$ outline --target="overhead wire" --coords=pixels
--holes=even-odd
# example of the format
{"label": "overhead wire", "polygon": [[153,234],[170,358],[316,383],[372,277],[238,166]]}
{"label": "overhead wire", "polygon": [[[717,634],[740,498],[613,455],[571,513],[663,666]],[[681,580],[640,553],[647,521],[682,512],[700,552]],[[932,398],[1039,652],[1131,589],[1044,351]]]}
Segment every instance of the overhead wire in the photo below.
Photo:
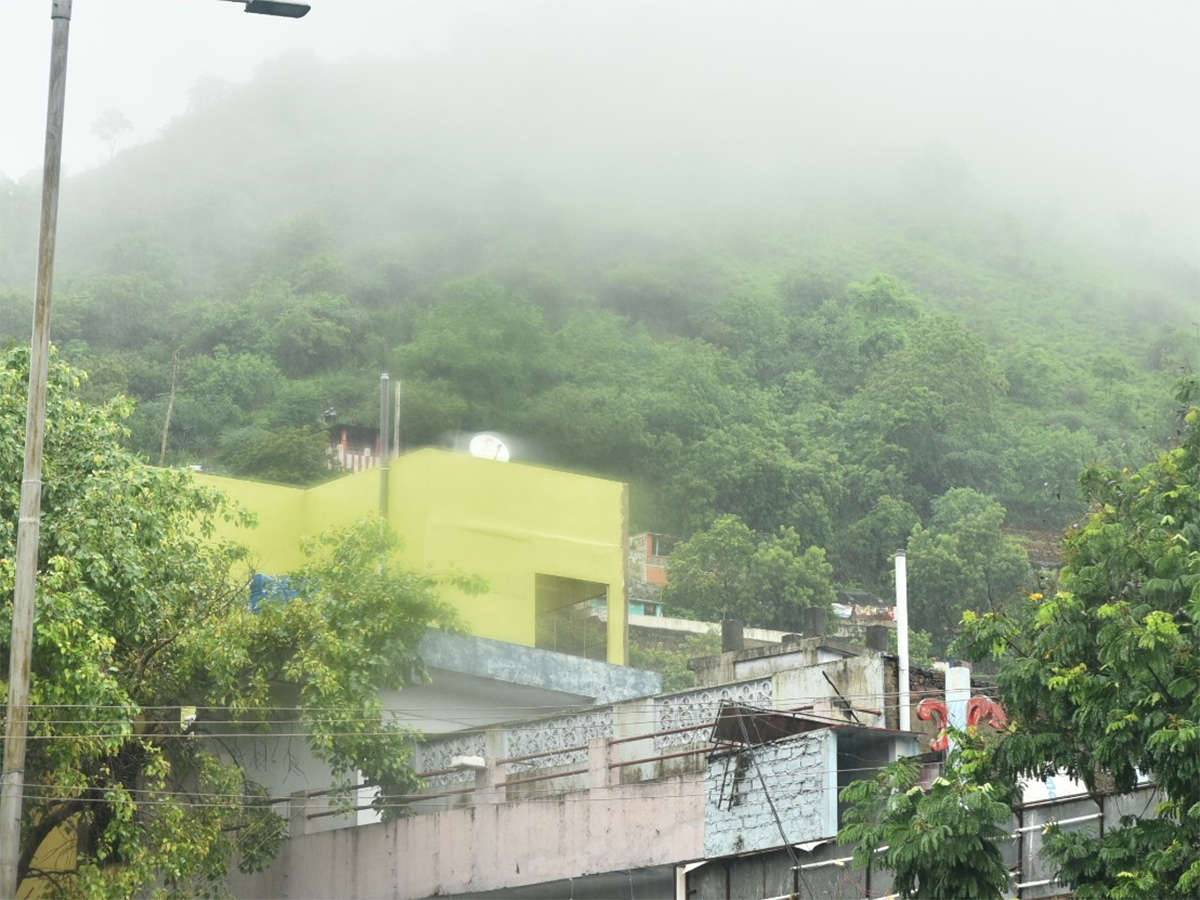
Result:
{"label": "overhead wire", "polygon": [[[484,731],[490,728],[527,729],[568,732],[581,728],[578,718],[638,701],[634,700],[599,706],[576,707],[568,710],[538,706],[477,706],[439,707],[436,711],[410,707],[386,707],[357,716],[346,716],[344,709],[329,707],[304,708],[303,712],[314,714],[335,713],[343,724],[384,721],[407,727],[430,721],[462,726],[458,731],[427,734],[425,742],[433,742],[450,735]],[[119,727],[124,723],[136,720],[140,729],[173,727],[181,724],[177,717],[150,719],[143,717],[146,712],[193,710],[201,723],[211,728],[240,723],[243,730],[212,732],[225,737],[266,737],[259,729],[306,724],[301,717],[259,718],[258,714],[278,712],[298,714],[303,708],[295,706],[264,707],[247,710],[244,716],[199,717],[201,712],[229,713],[225,707],[169,706],[142,707],[33,704],[29,710],[105,709],[125,713],[125,717],[89,717],[43,718],[32,715],[31,727],[59,726],[71,732],[37,736],[43,739],[123,736],[124,732],[102,731],[103,727]],[[489,712],[492,718],[500,712],[533,710],[553,709],[544,720],[507,719],[477,722],[446,716],[447,712]],[[828,701],[827,697],[781,697],[763,699],[776,711],[795,711],[787,708]],[[662,709],[657,709],[642,716],[623,716],[624,726],[657,725],[662,722]],[[844,698],[885,703],[899,692],[844,693]],[[911,691],[913,696],[942,696],[941,690]],[[78,732],[83,726],[95,727],[95,732]],[[814,712],[799,710],[804,714],[816,717]],[[296,735],[273,732],[280,737]],[[869,712],[859,707],[856,712]],[[845,720],[833,719],[840,724]]]}
{"label": "overhead wire", "polygon": [[[399,716],[411,715],[415,721],[438,721],[466,726],[462,731],[427,735],[425,743],[434,743],[493,728],[523,729],[576,734],[588,725],[577,720],[591,713],[624,704],[614,704],[601,707],[591,706],[565,710],[558,706],[551,707],[535,705],[439,707],[438,712],[462,712],[485,711],[494,716],[501,712],[552,710],[547,721],[468,723],[436,715],[433,711],[414,707],[383,707],[377,711],[368,711],[360,716],[346,717],[343,710],[336,708],[317,708],[309,711],[337,713],[343,724],[360,723],[368,724],[385,720],[404,726],[410,724],[399,720]],[[279,728],[305,724],[301,718],[279,718],[255,719],[258,713],[298,713],[295,706],[273,706],[248,710],[246,716],[199,720],[202,725],[219,727],[239,723],[253,730],[200,731],[183,729],[178,734],[158,732],[151,736],[155,739],[170,738],[240,740],[273,740],[309,737],[308,731],[278,731]],[[178,718],[143,719],[139,717],[149,711],[168,711],[174,715],[182,710],[228,714],[228,708],[167,705],[147,707],[52,704],[34,704],[34,708],[48,711],[55,710],[88,709],[94,714],[98,709],[138,716],[140,728],[173,728],[182,725]],[[227,807],[233,802],[251,802],[256,805],[277,805],[288,802],[290,798],[247,798],[243,793],[227,795],[188,792],[184,801],[172,793],[172,801],[191,807]],[[548,788],[523,792],[521,799],[535,801],[552,798],[561,800],[613,803],[636,802],[639,798],[583,795],[578,791],[565,793],[561,788]],[[385,798],[372,809],[410,809],[415,803],[430,811],[453,808],[456,801],[440,798],[422,799],[418,794],[393,802]],[[35,726],[54,725],[72,730],[84,727],[121,725],[110,718],[72,718],[35,720]],[[125,738],[134,736],[122,728],[111,733],[98,730],[92,732],[31,735],[32,740],[77,740],[91,738]],[[61,791],[62,787],[30,784],[25,795],[29,800],[54,800],[54,791]],[[662,724],[661,716],[652,712],[646,716],[621,720],[626,727],[655,727]],[[772,708],[798,705],[798,701],[819,701],[827,698],[774,697],[767,700]],[[701,790],[658,795],[663,799],[698,800],[707,796],[707,787]],[[846,698],[865,699],[875,703],[898,692],[866,692],[859,694],[845,694]],[[132,803],[140,795],[148,803],[168,792],[147,790],[129,790]],[[333,734],[363,736],[399,733],[390,729],[378,731],[357,729]],[[760,769],[759,777],[785,843],[786,837]],[[82,799],[65,794],[60,799],[74,799],[78,802],[108,802],[104,798]],[[711,727],[712,722],[698,722],[694,729],[699,732]],[[843,773],[851,771],[877,771],[876,766],[857,769],[841,769]],[[577,752],[581,747],[563,747],[560,752]],[[837,790],[836,786],[821,785],[818,791]],[[655,734],[648,731],[643,740],[654,740]],[[713,752],[720,748],[699,749],[697,753]],[[809,774],[828,775],[831,771],[821,770]],[[922,693],[942,695],[940,691],[930,690]],[[704,744],[702,739],[684,743]],[[842,720],[832,719],[830,724],[840,724]],[[364,788],[349,788],[352,793]],[[657,697],[644,698],[653,702]],[[706,693],[701,687],[696,693]],[[526,770],[539,768],[529,765]]]}
{"label": "overhead wire", "polygon": [[[129,704],[55,703],[29,703],[26,709],[163,710],[176,710],[182,707],[206,711],[228,711],[228,706],[180,703],[153,705]],[[457,711],[471,711],[500,709],[523,710],[548,710],[552,712],[563,709],[563,704],[451,704],[444,708]],[[609,706],[648,700],[662,700],[702,693],[718,693],[732,685],[698,686],[687,690],[636,697],[599,705]],[[846,692],[842,695],[848,699],[858,699],[872,697],[898,697],[901,692],[897,690],[875,690],[859,692]],[[383,706],[384,711],[420,713],[426,711],[424,706]],[[297,708],[293,705],[256,705],[253,710],[270,711],[288,711]],[[908,692],[913,695],[944,695],[942,688],[914,689]],[[824,699],[827,695],[816,695],[808,697],[781,695],[780,699],[791,701],[802,700]],[[754,683],[763,679],[747,679],[731,685]],[[315,707],[309,707],[318,710],[338,710],[342,707]],[[594,708],[595,704],[580,704],[573,709]],[[410,685],[407,690],[418,690],[423,685]],[[397,689],[398,694],[405,689]]]}
{"label": "overhead wire", "polygon": [[[95,787],[81,786],[74,788],[58,784],[46,783],[26,783],[25,788],[45,790],[38,796],[49,796],[49,792],[60,792],[64,798],[70,798],[78,791],[83,792],[105,789],[103,785]],[[227,792],[210,792],[188,789],[183,791],[189,796],[221,798],[229,797],[250,798],[258,802],[264,799],[272,803],[289,801],[291,796],[279,796],[264,798],[253,797],[243,791]],[[827,775],[851,772],[877,772],[879,767],[865,766],[859,767],[832,769],[810,769],[805,771],[806,775]],[[543,791],[526,789],[520,799],[544,799],[579,792],[548,788]],[[121,791],[133,795],[159,796],[173,792],[151,788],[123,787]],[[662,792],[657,796],[672,797],[699,797],[707,795],[707,787],[699,791]],[[585,798],[577,797],[573,799],[597,802],[619,801],[636,798],[606,797]],[[369,784],[358,784],[344,789],[352,791],[368,789],[373,790],[376,786]],[[813,791],[837,790],[836,786],[822,785],[813,787]],[[611,785],[610,788],[628,788],[644,782],[637,782],[632,784]],[[426,802],[418,795],[405,795],[412,798],[410,802]],[[319,788],[319,792],[325,792],[327,788]],[[701,774],[697,772],[677,774]],[[320,796],[318,792],[309,796]]]}
{"label": "overhead wire", "polygon": [[749,756],[757,774],[769,807],[779,832],[780,838],[793,864],[792,870],[795,878],[804,883],[806,892],[813,894],[800,867],[800,862],[787,838],[784,827],[772,798],[760,765],[752,750],[748,747],[751,743],[744,715],[738,715],[738,720],[747,749],[745,753]]}
{"label": "overhead wire", "polygon": [[[110,724],[113,730],[96,730],[81,731],[64,728],[56,732],[37,735],[31,734],[29,739],[54,740],[82,740],[111,738],[148,739],[173,738],[220,738],[273,739],[311,736],[308,726],[317,724],[297,720],[274,724],[297,729],[288,731],[256,729],[252,723],[242,723],[241,729],[227,730],[216,727],[227,723],[199,720],[186,726],[179,722],[169,721],[155,724],[154,728],[178,730],[152,730],[125,728],[126,723],[79,723],[94,725]],[[395,735],[413,738],[412,732],[404,730],[407,726],[403,723],[364,718],[343,722],[341,729],[323,729],[318,733],[328,736],[368,736]],[[589,724],[565,724],[538,728],[504,727],[504,723],[498,723],[494,728],[508,732],[535,731],[541,734],[577,734],[597,727]],[[473,726],[458,732],[425,733],[416,743],[426,746],[484,732],[489,726]],[[660,731],[647,731],[643,733],[602,735],[628,743],[652,740],[661,735]],[[831,716],[809,713],[808,718],[825,722],[831,727],[862,727]],[[669,730],[701,731],[712,727],[713,720],[709,719],[690,725],[672,726]],[[652,726],[658,723],[625,720],[623,724]],[[370,725],[377,723],[384,727],[372,729],[350,727],[356,724]],[[563,750],[584,747],[580,744],[563,746]],[[33,720],[31,730],[46,724]],[[69,726],[77,723],[65,722],[60,726]]]}

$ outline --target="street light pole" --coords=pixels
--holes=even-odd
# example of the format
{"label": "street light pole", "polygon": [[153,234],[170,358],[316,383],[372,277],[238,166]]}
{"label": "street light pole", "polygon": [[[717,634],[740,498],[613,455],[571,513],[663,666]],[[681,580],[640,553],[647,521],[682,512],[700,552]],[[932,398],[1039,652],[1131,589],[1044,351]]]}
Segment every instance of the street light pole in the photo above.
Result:
{"label": "street light pole", "polygon": [[[31,342],[25,452],[18,525],[3,768],[0,774],[0,899],[17,897],[21,823],[28,728],[37,567],[40,535],[43,441],[46,419],[50,315],[62,149],[67,56],[72,0],[52,0],[51,18],[53,27],[35,305]],[[236,0],[245,4],[245,12],[294,18],[303,17],[310,9],[309,4],[258,0]]]}
{"label": "street light pole", "polygon": [[16,897],[27,736],[42,483],[42,453],[47,392],[50,312],[61,162],[68,40],[72,0],[52,0],[51,16],[53,28],[35,306],[31,343],[24,468],[18,526],[7,710],[0,805],[0,897]]}

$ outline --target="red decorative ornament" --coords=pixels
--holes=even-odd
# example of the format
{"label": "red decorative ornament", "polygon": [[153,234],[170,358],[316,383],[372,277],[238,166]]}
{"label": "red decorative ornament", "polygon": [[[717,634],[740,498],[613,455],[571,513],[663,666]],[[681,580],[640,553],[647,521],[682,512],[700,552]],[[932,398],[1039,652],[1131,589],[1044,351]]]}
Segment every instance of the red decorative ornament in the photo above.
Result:
{"label": "red decorative ornament", "polygon": [[[986,722],[998,730],[1007,727],[1007,717],[1001,705],[992,699],[980,696],[970,698],[967,703],[967,728],[975,728]],[[938,734],[930,743],[931,750],[938,751],[948,750],[950,744],[947,728],[949,718],[947,706],[943,699],[925,698],[917,706],[917,717],[923,721],[934,720],[938,728]]]}
{"label": "red decorative ornament", "polygon": [[931,750],[939,751],[948,749],[949,741],[946,730],[946,726],[948,722],[948,710],[944,701],[932,698],[924,698],[917,706],[917,718],[926,721],[933,719],[938,728],[938,734],[930,743]]}
{"label": "red decorative ornament", "polygon": [[968,702],[967,709],[967,724],[969,728],[977,727],[981,722],[989,722],[995,729],[1004,729],[1008,724],[1006,715],[1001,705],[992,699],[980,696],[971,698]]}

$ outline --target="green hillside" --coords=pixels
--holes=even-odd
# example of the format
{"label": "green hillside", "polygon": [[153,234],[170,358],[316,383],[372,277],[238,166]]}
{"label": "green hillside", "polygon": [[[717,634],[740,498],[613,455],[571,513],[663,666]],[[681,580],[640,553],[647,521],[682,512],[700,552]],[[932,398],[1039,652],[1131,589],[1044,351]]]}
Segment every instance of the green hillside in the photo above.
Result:
{"label": "green hillside", "polygon": [[[191,111],[154,139],[64,183],[53,335],[61,354],[91,373],[84,392],[97,400],[124,393],[137,400],[128,442],[157,463],[169,407],[166,461],[302,483],[324,477],[325,410],[345,424],[373,424],[381,370],[404,382],[403,445],[436,444],[455,431],[493,430],[508,435],[521,458],[630,481],[634,529],[687,536],[732,513],[763,536],[794,528],[801,546],[824,548],[836,582],[885,591],[888,555],[917,529],[936,529],[939,498],[964,487],[1000,503],[1007,527],[1059,533],[1081,514],[1076,476],[1092,460],[1134,465],[1152,458],[1172,438],[1172,384],[1196,369],[1200,270],[1141,246],[1099,247],[1075,238],[1051,211],[1009,206],[976,190],[954,159],[920,148],[873,182],[804,170],[801,148],[758,147],[745,135],[683,153],[657,137],[690,128],[686,120],[661,124],[634,92],[612,99],[596,72],[568,79],[518,122],[506,117],[506,99],[532,72],[498,80],[429,62],[337,69],[299,56],[278,61],[249,85],[198,87]],[[0,184],[0,339],[27,340],[37,222],[36,185]],[[646,131],[607,140],[605,109],[616,103]]]}

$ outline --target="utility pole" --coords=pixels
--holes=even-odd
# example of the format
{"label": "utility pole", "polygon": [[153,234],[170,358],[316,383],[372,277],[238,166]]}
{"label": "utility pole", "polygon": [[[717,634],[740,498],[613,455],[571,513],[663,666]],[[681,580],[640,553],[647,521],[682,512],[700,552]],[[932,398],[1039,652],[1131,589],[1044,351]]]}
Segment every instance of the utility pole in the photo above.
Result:
{"label": "utility pole", "polygon": [[[49,332],[61,164],[69,29],[73,0],[51,0],[52,42],[43,173],[43,184],[34,315],[31,340],[25,452],[17,534],[8,694],[6,711],[3,768],[0,778],[0,898],[15,898],[18,885],[17,870],[20,857],[20,836],[28,730],[32,653],[40,531],[43,450],[48,380]],[[263,0],[235,0],[244,3],[245,12],[300,19],[309,11],[309,4]]]}
{"label": "utility pole", "polygon": [[5,740],[0,798],[0,897],[16,897],[28,721],[42,485],[42,455],[46,413],[50,315],[59,190],[71,0],[52,0],[51,18],[53,28],[34,319],[32,329],[24,463],[18,526]]}

